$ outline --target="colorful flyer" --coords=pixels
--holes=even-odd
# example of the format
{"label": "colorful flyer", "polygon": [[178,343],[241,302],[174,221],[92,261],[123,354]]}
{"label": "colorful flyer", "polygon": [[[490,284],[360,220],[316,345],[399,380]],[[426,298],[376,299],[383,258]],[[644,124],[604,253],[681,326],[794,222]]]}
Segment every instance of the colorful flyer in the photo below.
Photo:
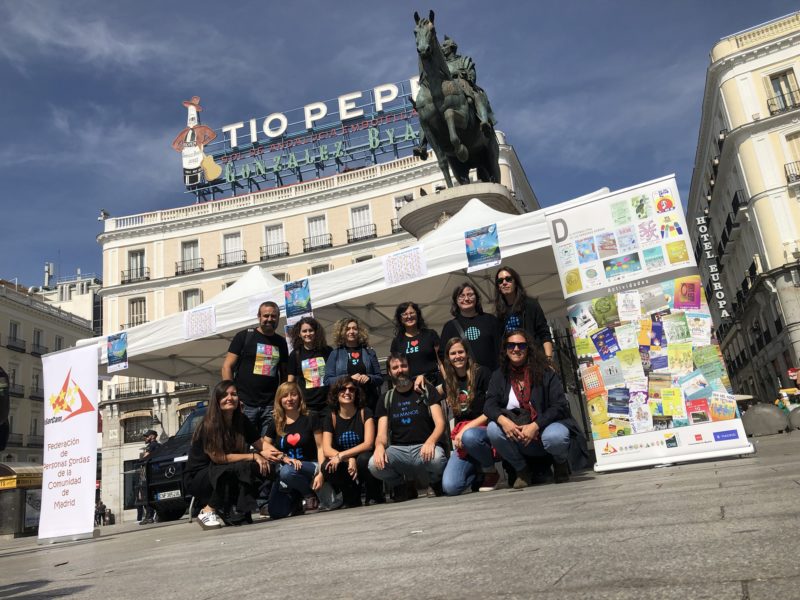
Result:
{"label": "colorful flyer", "polygon": [[701,371],[699,369],[679,378],[678,383],[686,400],[695,399],[703,397],[708,397],[711,393],[708,382]]}
{"label": "colorful flyer", "polygon": [[654,246],[656,247],[646,248],[642,250],[642,254],[644,262],[645,270],[650,271],[661,271],[666,265],[664,254],[661,246]]}
{"label": "colorful flyer", "polygon": [[566,272],[565,277],[565,287],[568,294],[575,293],[581,291],[583,287],[580,275],[580,270],[577,268],[570,270]]}
{"label": "colorful flyer", "polygon": [[695,347],[709,346],[711,342],[711,336],[712,320],[710,314],[705,313],[687,312],[686,317],[692,342]]}
{"label": "colorful flyer", "polygon": [[671,242],[666,244],[666,250],[670,265],[676,265],[690,262],[690,256],[686,244],[684,240]]}
{"label": "colorful flyer", "polygon": [[608,390],[607,401],[607,411],[610,417],[620,417],[629,418],[629,392],[627,388],[615,388]]}
{"label": "colorful flyer", "polygon": [[621,321],[636,321],[642,316],[641,309],[641,296],[638,290],[632,290],[617,293],[617,299],[618,313]]}
{"label": "colorful flyer", "polygon": [[707,398],[700,398],[702,399],[688,400],[685,403],[690,424],[694,425],[695,424],[710,422],[710,410],[709,403]]}
{"label": "colorful flyer", "polygon": [[418,245],[399,250],[381,257],[385,282],[387,286],[393,286],[422,278],[427,275],[427,265],[424,256],[424,251],[422,245]]}
{"label": "colorful flyer", "polygon": [[575,338],[575,347],[576,353],[579,357],[584,356],[590,356],[595,354],[596,352],[595,348],[590,338]]}
{"label": "colorful flyer", "polygon": [[583,264],[599,260],[595,244],[594,235],[584,238],[575,241],[579,263]]}
{"label": "colorful flyer", "polygon": [[568,314],[573,336],[580,337],[587,337],[590,331],[598,328],[598,324],[593,316],[588,304],[575,305],[571,308]]}
{"label": "colorful flyer", "polygon": [[615,327],[614,332],[619,346],[621,350],[630,349],[638,349],[639,346],[638,341],[639,326],[637,321]]}
{"label": "colorful flyer", "polygon": [[604,271],[607,279],[611,281],[626,279],[638,272],[641,271],[641,262],[637,251],[629,254],[609,259],[603,260]]}
{"label": "colorful flyer", "polygon": [[647,402],[641,403],[635,403],[631,402],[630,411],[630,420],[633,433],[642,433],[654,430],[653,429],[653,417],[651,411],[650,406]]}
{"label": "colorful flyer", "polygon": [[587,401],[587,406],[590,419],[593,425],[598,425],[607,422],[609,418],[607,411],[607,398],[605,394],[602,394]]}
{"label": "colorful flyer", "polygon": [[640,194],[630,198],[630,204],[634,214],[638,220],[642,220],[651,217],[653,213],[652,206],[650,202],[650,198],[645,194]]}
{"label": "colorful flyer", "polygon": [[465,246],[468,263],[467,272],[471,272],[499,265],[501,261],[501,254],[496,223],[479,228],[465,232]]}
{"label": "colorful flyer", "polygon": [[638,348],[632,349],[621,350],[617,352],[615,358],[619,361],[625,381],[629,381],[644,378],[644,372]]}
{"label": "colorful flyer", "polygon": [[616,339],[612,330],[608,328],[604,328],[591,334],[590,336],[598,352],[603,360],[607,360],[616,354],[620,349],[617,343]]}
{"label": "colorful flyer", "polygon": [[669,345],[680,343],[691,342],[691,335],[685,314],[682,312],[667,314],[662,316],[661,322],[665,336]]}
{"label": "colorful flyer", "polygon": [[592,299],[592,312],[596,320],[598,327],[606,327],[615,324],[619,319],[615,293],[610,295]]}
{"label": "colorful flyer", "polygon": [[128,365],[127,348],[128,348],[127,331],[107,336],[107,372],[110,373],[127,369]]}
{"label": "colorful flyer", "polygon": [[667,351],[669,367],[670,371],[676,376],[691,373],[694,369],[692,354],[692,347],[691,343],[670,344]]}
{"label": "colorful flyer", "polygon": [[664,294],[661,286],[649,286],[639,290],[641,299],[643,314],[651,314],[657,311],[668,308],[668,300]]}
{"label": "colorful flyer", "polygon": [[699,309],[701,304],[701,293],[702,287],[699,275],[674,279],[674,297],[673,306],[677,309]]}
{"label": "colorful flyer", "polygon": [[602,232],[595,235],[595,240],[600,259],[612,257],[619,253],[619,251],[616,238],[613,232]]}
{"label": "colorful flyer", "polygon": [[630,223],[631,219],[631,215],[630,206],[628,202],[624,200],[615,202],[610,205],[611,215],[613,224],[618,226]]}
{"label": "colorful flyer", "polygon": [[625,385],[625,379],[620,362],[616,357],[611,357],[606,360],[601,360],[598,364],[605,387],[608,389]]}
{"label": "colorful flyer", "polygon": [[685,416],[685,408],[682,394],[680,388],[669,387],[661,390],[661,403],[664,416],[679,417]]}
{"label": "colorful flyer", "polygon": [[711,400],[709,404],[711,420],[716,421],[730,420],[736,418],[737,414],[737,410],[735,398],[732,394],[722,393],[716,391],[712,393]]}
{"label": "colorful flyer", "polygon": [[616,237],[620,254],[621,253],[629,253],[638,250],[638,243],[635,231],[635,227],[632,225],[627,225],[616,230]]}
{"label": "colorful flyer", "polygon": [[587,365],[583,364],[580,368],[580,374],[583,387],[587,398],[590,399],[602,394],[606,392],[600,370],[596,365]]}
{"label": "colorful flyer", "polygon": [[284,294],[287,324],[293,324],[300,320],[303,316],[311,316],[313,313],[311,302],[310,289],[308,279],[302,279],[284,284]]}

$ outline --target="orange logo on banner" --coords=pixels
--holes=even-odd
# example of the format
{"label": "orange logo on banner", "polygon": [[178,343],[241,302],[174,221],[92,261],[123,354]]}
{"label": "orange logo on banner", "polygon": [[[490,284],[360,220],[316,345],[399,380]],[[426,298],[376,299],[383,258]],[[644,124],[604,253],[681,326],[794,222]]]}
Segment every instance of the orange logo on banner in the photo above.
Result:
{"label": "orange logo on banner", "polygon": [[61,421],[64,421],[77,415],[95,410],[95,408],[75,381],[71,379],[71,369],[70,369],[58,394],[51,395],[49,401],[55,416],[63,412],[68,413]]}
{"label": "orange logo on banner", "polygon": [[609,443],[607,443],[601,452],[605,455],[613,454],[617,453],[617,449]]}

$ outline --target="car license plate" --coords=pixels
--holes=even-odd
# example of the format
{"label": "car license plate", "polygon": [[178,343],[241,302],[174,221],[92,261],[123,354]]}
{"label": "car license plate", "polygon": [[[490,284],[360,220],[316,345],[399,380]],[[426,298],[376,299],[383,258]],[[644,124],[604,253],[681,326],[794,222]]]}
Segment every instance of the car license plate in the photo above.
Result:
{"label": "car license plate", "polygon": [[157,494],[157,499],[160,500],[175,498],[181,498],[181,490],[173,490],[171,491],[162,492]]}

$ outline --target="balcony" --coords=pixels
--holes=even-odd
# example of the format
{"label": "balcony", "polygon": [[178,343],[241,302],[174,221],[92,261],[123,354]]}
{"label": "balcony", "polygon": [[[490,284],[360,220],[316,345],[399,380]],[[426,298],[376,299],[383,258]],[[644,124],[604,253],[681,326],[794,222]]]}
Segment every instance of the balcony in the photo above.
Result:
{"label": "balcony", "polygon": [[332,238],[332,234],[328,233],[303,239],[303,253],[333,247]]}
{"label": "balcony", "polygon": [[39,387],[35,387],[31,389],[29,396],[31,399],[42,400],[44,399],[44,392],[43,388]]}
{"label": "balcony", "polygon": [[282,257],[289,256],[289,243],[283,242],[262,246],[260,249],[260,260],[263,261]]}
{"label": "balcony", "polygon": [[153,395],[153,389],[150,381],[134,381],[129,383],[118,384],[114,386],[114,397],[117,399],[122,399],[135,397]]}
{"label": "balcony", "polygon": [[734,218],[738,217],[738,213],[741,208],[747,208],[749,201],[745,196],[743,190],[740,189],[735,192],[732,198],[731,204],[731,208]]}
{"label": "balcony", "polygon": [[19,338],[13,337],[8,337],[6,341],[6,347],[10,350],[23,353],[26,352],[26,341]]}
{"label": "balcony", "polygon": [[20,384],[10,383],[9,388],[9,395],[13,397],[20,397],[20,398],[24,397],[24,386]]}
{"label": "balcony", "polygon": [[217,254],[218,268],[222,268],[239,265],[247,263],[247,256],[245,250],[238,250],[220,254]]}
{"label": "balcony", "polygon": [[141,267],[124,271],[121,271],[121,284],[136,283],[134,282],[146,281],[150,279],[150,269],[147,267]]}
{"label": "balcony", "polygon": [[10,446],[22,446],[22,434],[18,433],[9,434],[7,445]]}
{"label": "balcony", "polygon": [[788,184],[794,184],[800,182],[800,161],[794,161],[796,162],[786,163],[784,168],[787,181]]}
{"label": "balcony", "polygon": [[377,228],[375,224],[370,224],[347,229],[347,242],[351,243],[363,240],[375,238],[377,237]]}
{"label": "balcony", "polygon": [[120,330],[124,330],[129,329],[149,322],[145,319],[134,319],[130,323],[120,324]]}
{"label": "balcony", "polygon": [[403,227],[399,224],[399,219],[395,218],[396,219],[391,219],[391,230],[392,234],[399,233],[404,231]]}
{"label": "balcony", "polygon": [[181,261],[175,263],[175,276],[204,271],[204,258],[196,258],[187,260]]}
{"label": "balcony", "polygon": [[721,152],[725,140],[728,134],[728,129],[721,129],[718,135],[717,142],[718,150]]}
{"label": "balcony", "polygon": [[179,382],[175,384],[174,391],[178,392],[196,389],[201,389],[207,387],[202,384],[191,383],[187,382]]}
{"label": "balcony", "polygon": [[41,448],[43,447],[44,437],[43,435],[31,434],[27,436],[27,447]]}
{"label": "balcony", "polygon": [[30,353],[35,356],[41,356],[49,352],[49,348],[40,344],[33,343]]}
{"label": "balcony", "polygon": [[771,116],[783,113],[794,109],[800,107],[800,90],[794,89],[790,89],[786,93],[780,94],[767,100],[769,112]]}

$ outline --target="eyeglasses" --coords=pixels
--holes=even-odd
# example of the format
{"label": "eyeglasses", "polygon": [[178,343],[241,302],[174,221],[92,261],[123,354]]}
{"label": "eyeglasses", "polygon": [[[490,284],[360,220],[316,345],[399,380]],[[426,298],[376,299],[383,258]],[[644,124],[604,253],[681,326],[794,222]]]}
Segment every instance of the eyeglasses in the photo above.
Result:
{"label": "eyeglasses", "polygon": [[413,319],[417,317],[417,315],[414,311],[414,313],[405,313],[401,315],[402,319],[407,320]]}
{"label": "eyeglasses", "polygon": [[514,281],[512,276],[506,276],[502,277],[498,277],[496,280],[496,285],[500,285],[505,282],[506,283],[511,283]]}
{"label": "eyeglasses", "polygon": [[529,345],[525,342],[506,342],[505,347],[507,351],[518,349],[521,351],[526,351]]}
{"label": "eyeglasses", "polygon": [[353,386],[345,386],[347,387],[343,387],[340,391],[340,394],[344,393],[348,393],[353,394],[356,392],[356,388]]}
{"label": "eyeglasses", "polygon": [[475,299],[476,295],[473,293],[464,293],[466,294],[461,294],[456,298],[459,300],[466,300]]}

